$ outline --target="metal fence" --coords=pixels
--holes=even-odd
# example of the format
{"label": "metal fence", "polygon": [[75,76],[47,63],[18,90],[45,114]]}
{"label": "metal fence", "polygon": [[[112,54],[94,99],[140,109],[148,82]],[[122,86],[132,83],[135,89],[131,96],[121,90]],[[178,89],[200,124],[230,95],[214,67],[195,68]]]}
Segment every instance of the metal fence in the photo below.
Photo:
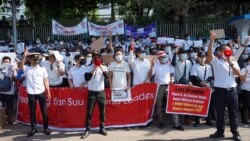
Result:
{"label": "metal fence", "polygon": [[[88,38],[88,34],[84,34],[73,36],[62,36],[52,35],[51,30],[51,25],[45,26],[44,24],[43,26],[29,27],[18,27],[17,29],[18,39],[23,40],[34,40],[34,38],[38,36],[39,37],[44,40],[45,39],[47,39],[47,37],[51,37],[51,39],[62,39],[66,40],[77,39],[86,39]],[[231,26],[224,22],[220,22],[222,23],[190,23],[186,25],[186,33],[188,33],[192,36],[196,36],[199,35],[203,36],[207,36],[209,35],[209,31],[213,29],[224,29],[227,36],[232,36],[236,34],[236,29],[232,26]],[[158,35],[177,36],[179,35],[179,25],[177,24],[165,23],[167,24],[159,24],[157,27],[157,33]],[[0,28],[0,40],[6,39],[8,37],[12,37],[9,35],[12,35],[12,30],[10,29],[4,28]]]}

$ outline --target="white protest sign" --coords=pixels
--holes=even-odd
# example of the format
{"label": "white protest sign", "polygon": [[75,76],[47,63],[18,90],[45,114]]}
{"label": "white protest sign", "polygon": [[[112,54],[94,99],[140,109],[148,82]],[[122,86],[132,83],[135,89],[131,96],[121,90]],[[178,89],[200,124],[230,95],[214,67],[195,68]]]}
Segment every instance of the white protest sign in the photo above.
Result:
{"label": "white protest sign", "polygon": [[131,101],[132,97],[131,99],[131,90],[130,89],[127,91],[123,89],[112,89],[112,96],[111,97],[112,101],[117,102]]}
{"label": "white protest sign", "polygon": [[9,47],[7,46],[0,46],[0,52],[9,51]]}
{"label": "white protest sign", "polygon": [[96,36],[109,36],[109,33],[111,30],[112,34],[113,35],[119,34],[118,35],[124,34],[125,30],[124,32],[124,21],[122,20],[118,20],[120,21],[117,21],[113,23],[106,25],[99,25],[89,22],[88,23],[89,35]]}
{"label": "white protest sign", "polygon": [[165,37],[166,40],[168,44],[170,44],[174,43],[174,38],[169,37]]}
{"label": "white protest sign", "polygon": [[183,47],[184,41],[186,40],[180,39],[175,39],[174,44],[177,46]]}
{"label": "white protest sign", "polygon": [[164,37],[158,37],[157,40],[157,44],[166,44],[167,42],[166,38],[165,40]]}
{"label": "white protest sign", "polygon": [[221,38],[225,38],[225,33],[224,29],[216,29],[218,30],[213,30],[216,35],[216,38],[220,39]]}
{"label": "white protest sign", "polygon": [[76,25],[71,27],[67,27],[63,26],[54,20],[52,20],[52,34],[59,35],[76,35],[80,34],[87,33],[87,18],[84,18],[80,23]]}
{"label": "white protest sign", "polygon": [[0,53],[0,60],[2,63],[2,58],[6,56],[10,57],[11,59],[11,64],[13,65],[17,65],[15,64],[16,62],[16,53],[12,53],[14,52],[10,53]]}
{"label": "white protest sign", "polygon": [[23,53],[25,49],[25,43],[18,43],[17,46],[17,53]]}
{"label": "white protest sign", "polygon": [[201,40],[197,41],[193,41],[194,45],[192,46],[197,47],[202,47],[203,45],[203,41]]}

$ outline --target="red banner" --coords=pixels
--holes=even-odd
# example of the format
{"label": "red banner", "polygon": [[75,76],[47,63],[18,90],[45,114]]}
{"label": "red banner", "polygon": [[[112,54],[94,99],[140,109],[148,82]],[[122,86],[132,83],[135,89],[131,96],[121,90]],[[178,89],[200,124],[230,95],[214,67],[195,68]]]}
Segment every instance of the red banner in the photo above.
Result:
{"label": "red banner", "polygon": [[[158,88],[158,85],[153,83],[145,83],[131,88],[131,92],[132,100],[128,102],[115,102],[111,101],[111,91],[108,89],[105,90],[106,96],[106,127],[119,127],[132,126],[145,125],[152,120],[153,111]],[[49,119],[49,126],[56,129],[73,130],[83,130],[85,126],[87,99],[88,90],[85,88],[81,90],[80,89],[60,88],[51,88],[51,100],[48,100],[47,103]],[[21,87],[19,93],[19,97],[18,112],[17,121],[29,124],[29,114],[28,99],[25,87]],[[96,105],[92,120],[92,128],[99,127],[99,112],[97,104]],[[37,116],[37,123],[42,125],[42,118],[41,113],[39,108],[39,104],[37,104],[37,110],[36,108]]]}
{"label": "red banner", "polygon": [[211,89],[209,88],[204,88],[191,86],[185,85],[174,84],[169,86],[167,101],[168,101],[167,104],[166,112],[169,113],[182,114],[187,115],[191,115],[202,116],[206,117],[209,109],[209,107],[211,96]]}

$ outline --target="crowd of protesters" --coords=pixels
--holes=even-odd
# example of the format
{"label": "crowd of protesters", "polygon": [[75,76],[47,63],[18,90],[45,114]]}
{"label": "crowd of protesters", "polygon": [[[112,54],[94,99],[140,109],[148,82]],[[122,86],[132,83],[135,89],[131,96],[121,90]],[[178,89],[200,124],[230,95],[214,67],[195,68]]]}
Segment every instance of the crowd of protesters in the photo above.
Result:
{"label": "crowd of protesters", "polygon": [[[143,83],[157,83],[159,88],[156,100],[155,109],[156,120],[160,129],[164,128],[165,114],[162,110],[166,104],[167,90],[169,84],[175,84],[192,85],[202,87],[211,87],[213,90],[209,111],[205,124],[209,126],[214,126],[214,119],[216,122],[217,131],[209,137],[213,138],[223,137],[225,128],[224,114],[227,107],[229,113],[230,125],[234,140],[240,141],[241,139],[238,130],[238,118],[237,114],[239,108],[241,113],[240,121],[245,124],[249,124],[248,117],[248,112],[250,108],[250,76],[248,71],[250,70],[250,49],[248,46],[249,38],[242,45],[239,39],[231,40],[225,44],[216,38],[216,34],[212,32],[210,36],[209,40],[203,40],[203,45],[198,47],[194,47],[189,35],[186,35],[185,40],[182,45],[177,45],[173,43],[158,44],[157,39],[146,36],[134,39],[128,37],[122,40],[119,36],[113,37],[104,37],[104,44],[107,46],[99,51],[91,50],[90,43],[96,40],[93,36],[88,43],[80,40],[69,41],[59,40],[50,41],[50,38],[44,41],[37,37],[33,42],[23,41],[19,41],[19,43],[24,43],[24,46],[17,46],[17,51],[16,64],[11,64],[11,58],[5,55],[1,61],[0,73],[10,77],[12,84],[11,90],[0,92],[0,96],[3,103],[7,108],[8,124],[12,124],[13,105],[16,100],[16,93],[18,93],[18,86],[22,85],[26,86],[29,97],[29,104],[32,130],[27,136],[33,136],[37,131],[34,107],[35,100],[39,100],[40,108],[43,114],[44,126],[44,131],[48,136],[50,133],[48,126],[48,116],[46,111],[45,94],[45,89],[47,92],[47,98],[51,97],[48,87],[63,87],[78,88],[87,87],[89,91],[86,118],[86,130],[81,138],[86,138],[90,133],[91,120],[93,111],[93,106],[98,102],[100,115],[100,134],[107,135],[105,128],[105,97],[104,88],[119,89],[127,90],[136,85]],[[0,41],[0,51],[4,52],[14,52],[12,40]],[[192,125],[196,127],[201,125],[200,117],[184,116],[185,124]],[[179,120],[179,115],[175,114],[171,114],[174,129],[183,131],[184,129]],[[113,55],[114,61],[109,64],[102,63],[102,55]],[[147,57],[155,55],[157,59],[152,61]],[[232,53],[231,57],[224,55],[227,51]],[[202,40],[200,36],[195,40]],[[2,46],[5,50],[1,50]],[[57,54],[59,51],[60,57]]]}

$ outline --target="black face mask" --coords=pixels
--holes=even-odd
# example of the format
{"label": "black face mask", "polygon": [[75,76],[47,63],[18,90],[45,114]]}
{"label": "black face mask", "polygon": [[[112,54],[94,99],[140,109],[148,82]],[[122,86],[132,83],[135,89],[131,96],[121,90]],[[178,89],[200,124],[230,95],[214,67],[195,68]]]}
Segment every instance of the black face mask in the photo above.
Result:
{"label": "black face mask", "polygon": [[86,61],[84,60],[86,59],[81,59],[79,64],[82,65],[84,65]]}

